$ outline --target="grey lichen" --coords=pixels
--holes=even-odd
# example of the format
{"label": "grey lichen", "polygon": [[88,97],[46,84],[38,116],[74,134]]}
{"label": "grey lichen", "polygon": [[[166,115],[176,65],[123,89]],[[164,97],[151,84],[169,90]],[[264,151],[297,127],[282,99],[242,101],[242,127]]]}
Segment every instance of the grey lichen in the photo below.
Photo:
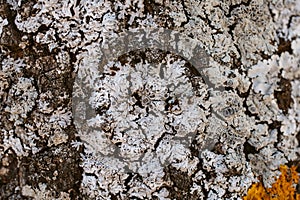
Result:
{"label": "grey lichen", "polygon": [[[0,190],[0,199],[206,199],[241,199],[251,184],[261,178],[266,186],[270,186],[274,181],[273,177],[279,175],[278,165],[299,163],[300,101],[300,30],[300,1],[246,1],[242,0],[230,1],[209,0],[171,1],[154,0],[113,1],[105,0],[69,1],[47,0],[30,1],[0,0]],[[185,56],[156,49],[141,49],[117,56],[116,60],[108,60],[102,71],[98,73],[107,45],[122,38],[122,32],[138,30],[156,30],[167,29],[186,36],[194,40],[171,40]],[[81,77],[94,89],[86,102],[76,105],[76,116],[72,116],[72,100],[87,92],[76,90],[76,77]],[[198,66],[192,66],[197,60],[186,47],[195,45],[196,40],[206,61],[200,60]],[[75,128],[77,117],[85,121],[85,126]],[[88,105],[95,115],[84,112]],[[118,150],[118,157],[109,156]],[[189,138],[185,143],[177,138]],[[93,73],[100,75],[96,79]]]}

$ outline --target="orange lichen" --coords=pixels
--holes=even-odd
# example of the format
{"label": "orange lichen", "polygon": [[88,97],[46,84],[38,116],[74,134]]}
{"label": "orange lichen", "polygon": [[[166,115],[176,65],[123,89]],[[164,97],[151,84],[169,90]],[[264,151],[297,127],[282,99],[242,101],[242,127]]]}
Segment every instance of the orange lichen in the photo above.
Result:
{"label": "orange lichen", "polygon": [[243,197],[243,200],[300,200],[300,194],[297,194],[294,185],[298,183],[299,181],[299,176],[296,170],[297,167],[293,166],[289,169],[287,166],[283,165],[280,168],[281,174],[274,184],[273,183],[271,188],[265,188],[262,183],[254,183],[248,191],[248,192],[247,196]]}

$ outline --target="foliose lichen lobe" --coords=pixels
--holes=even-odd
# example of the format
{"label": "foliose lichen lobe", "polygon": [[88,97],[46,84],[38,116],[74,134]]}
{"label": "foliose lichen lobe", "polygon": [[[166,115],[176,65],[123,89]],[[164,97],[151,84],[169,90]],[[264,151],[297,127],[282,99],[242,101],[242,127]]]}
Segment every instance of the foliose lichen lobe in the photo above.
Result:
{"label": "foliose lichen lobe", "polygon": [[[219,1],[215,0],[195,1],[144,1],[140,0],[126,1],[69,1],[45,0],[31,1],[0,0],[0,149],[0,180],[1,198],[24,199],[74,199],[78,198],[107,199],[241,199],[251,185],[261,177],[266,187],[271,186],[281,164],[299,162],[300,102],[300,16],[300,5],[298,1]],[[87,76],[86,83],[96,83],[97,90],[93,91],[87,103],[95,110],[95,114],[87,124],[98,129],[82,134],[74,126],[72,112],[72,97],[82,94],[74,94],[73,85],[76,76],[84,76],[99,70],[101,51],[110,40],[116,40],[124,32],[137,29],[162,29],[173,30],[196,40],[209,57],[204,67],[194,66],[194,72],[189,65],[188,60],[173,53],[156,50],[133,51],[107,63],[104,67],[99,80]],[[194,133],[188,146],[173,138],[186,136]],[[116,150],[116,145],[123,160],[106,157]],[[139,173],[129,173],[127,167]],[[141,158],[144,162],[136,162],[136,157]],[[83,113],[82,119],[91,118]],[[168,166],[161,164],[167,160]],[[75,174],[69,173],[70,168]],[[91,135],[94,140],[91,144]]]}

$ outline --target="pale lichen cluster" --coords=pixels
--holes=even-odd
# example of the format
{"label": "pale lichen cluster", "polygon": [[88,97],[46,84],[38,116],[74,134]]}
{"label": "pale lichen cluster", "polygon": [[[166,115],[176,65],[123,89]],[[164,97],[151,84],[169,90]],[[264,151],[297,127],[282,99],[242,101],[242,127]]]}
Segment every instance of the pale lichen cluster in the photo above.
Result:
{"label": "pale lichen cluster", "polygon": [[[0,125],[0,187],[3,194],[15,199],[25,197],[37,199],[73,199],[75,195],[87,199],[241,199],[252,184],[261,177],[266,187],[271,186],[279,172],[279,165],[299,162],[300,118],[300,1],[276,1],[250,0],[220,1],[216,0],[162,1],[134,0],[118,1],[100,0],[72,1],[46,0],[30,1],[0,0]],[[136,29],[162,28],[172,30],[197,40],[209,58],[209,63],[202,63],[203,68],[191,69],[187,59],[169,52],[146,50],[144,58],[140,52],[134,51],[107,62],[98,78],[93,77],[101,63],[99,59],[105,53],[101,51],[111,40],[120,38],[120,33]],[[73,84],[76,76],[84,77],[87,84],[94,83],[89,101],[76,105],[76,116],[85,121],[89,128],[74,125],[75,118],[72,114],[72,98],[80,97],[86,91],[77,91]],[[84,110],[87,103],[95,111],[93,116],[87,116]],[[75,169],[64,169],[63,162],[70,164]],[[63,184],[70,177],[74,184]],[[67,170],[74,170],[74,178]],[[18,181],[10,181],[8,177],[14,177]],[[56,158],[47,157],[47,151]],[[36,167],[27,167],[28,162]],[[187,45],[179,43],[179,48]],[[70,155],[68,160],[65,150]],[[41,170],[42,176],[36,175]],[[56,163],[53,167],[48,163]]]}

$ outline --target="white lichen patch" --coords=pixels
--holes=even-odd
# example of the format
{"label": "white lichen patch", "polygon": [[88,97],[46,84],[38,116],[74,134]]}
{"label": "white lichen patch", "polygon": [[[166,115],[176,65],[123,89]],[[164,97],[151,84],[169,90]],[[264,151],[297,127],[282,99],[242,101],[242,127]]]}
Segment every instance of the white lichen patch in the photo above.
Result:
{"label": "white lichen patch", "polygon": [[8,25],[8,23],[7,19],[3,19],[0,15],[0,37],[2,35],[3,29],[4,26]]}
{"label": "white lichen patch", "polygon": [[[116,158],[129,170],[137,172],[143,176],[144,183],[152,189],[148,191],[142,196],[150,198],[152,193],[163,184],[163,167],[169,163],[178,169],[193,174],[198,163],[198,159],[191,159],[191,154],[189,149],[187,148],[197,130],[203,128],[205,124],[207,112],[198,105],[208,103],[203,100],[205,94],[199,97],[194,96],[195,92],[191,82],[186,74],[187,68],[185,67],[186,61],[181,60],[169,54],[162,63],[158,64],[148,63],[138,63],[133,66],[127,64],[123,65],[119,62],[111,62],[105,66],[102,78],[98,81],[90,98],[89,102],[92,108],[100,112],[86,121],[91,131],[89,131],[79,123],[78,130],[81,137],[91,149],[89,149],[95,156],[99,155]],[[99,156],[98,159],[104,159]]]}
{"label": "white lichen patch", "polygon": [[[53,98],[53,96],[50,91],[40,94],[36,85],[34,78],[30,78],[24,77],[25,71],[33,67],[27,65],[25,60],[8,58],[2,61],[1,80],[1,108],[4,116],[1,121],[1,125],[4,126],[3,133],[3,147],[6,150],[12,147],[18,156],[26,156],[30,154],[36,154],[45,147],[40,146],[40,139],[47,140],[48,146],[56,145],[67,142],[69,136],[62,130],[68,127],[71,121],[71,112],[66,108],[57,108],[57,110],[51,107],[51,102],[47,100]],[[68,97],[63,94],[60,98],[63,100]]]}
{"label": "white lichen patch", "polygon": [[32,83],[32,79],[25,78],[21,77],[16,84],[12,86],[9,93],[9,97],[7,98],[6,103],[5,112],[9,113],[10,117],[9,120],[13,122],[15,126],[24,123],[24,121],[27,117],[27,113],[30,112],[35,104],[35,101],[38,95]]}
{"label": "white lichen patch", "polygon": [[[271,186],[281,164],[291,164],[299,162],[300,102],[300,1],[245,0],[223,1],[218,0],[190,1],[96,0],[75,1],[41,0],[35,1],[5,0],[0,7],[0,161],[0,183],[10,188],[0,188],[5,198],[19,199],[23,196],[34,199],[71,199],[77,195],[83,199],[239,199],[246,194],[248,188],[261,177],[266,186]],[[72,161],[81,169],[72,186],[68,186],[67,180],[63,180],[65,171],[56,168],[50,172],[49,167],[69,161],[69,155],[77,154],[79,158]],[[64,146],[69,146],[67,156],[62,159],[57,157],[63,152]],[[152,46],[146,50],[143,41],[151,37]],[[42,162],[50,157],[48,163],[37,163],[39,155]],[[202,52],[194,56],[197,47]],[[123,36],[130,32],[127,42]],[[36,159],[29,166],[26,161]],[[173,30],[167,36],[165,30]],[[65,166],[67,172],[74,170]],[[8,152],[13,152],[9,157],[5,157]],[[83,82],[76,82],[76,77]]]}
{"label": "white lichen patch", "polygon": [[39,199],[45,199],[62,200],[69,200],[71,199],[68,193],[64,192],[62,192],[54,197],[54,196],[51,191],[51,190],[48,189],[46,184],[40,183],[38,188],[32,188],[31,186],[27,185],[25,185],[23,186],[21,191],[23,196],[31,198],[38,200]]}

